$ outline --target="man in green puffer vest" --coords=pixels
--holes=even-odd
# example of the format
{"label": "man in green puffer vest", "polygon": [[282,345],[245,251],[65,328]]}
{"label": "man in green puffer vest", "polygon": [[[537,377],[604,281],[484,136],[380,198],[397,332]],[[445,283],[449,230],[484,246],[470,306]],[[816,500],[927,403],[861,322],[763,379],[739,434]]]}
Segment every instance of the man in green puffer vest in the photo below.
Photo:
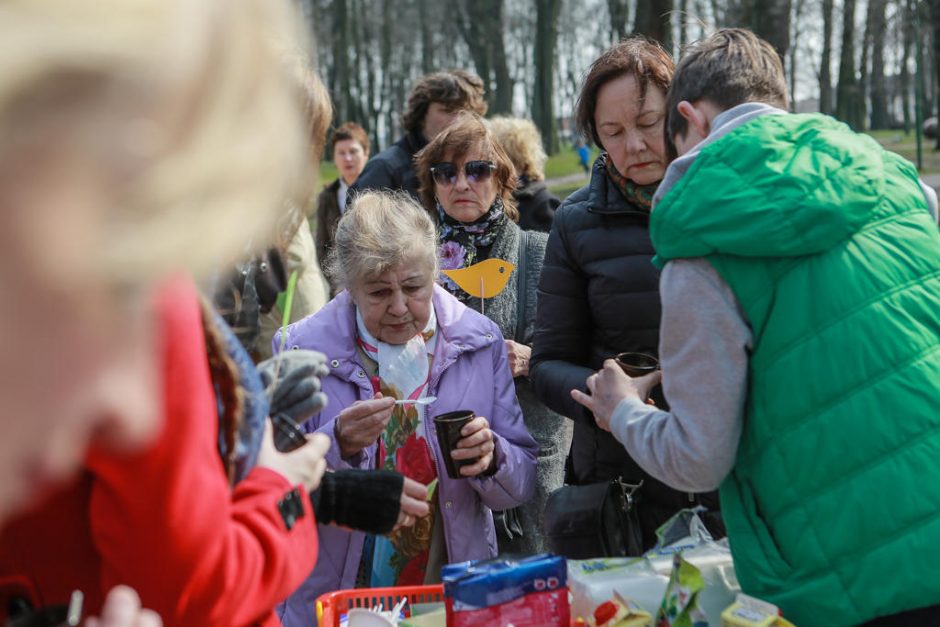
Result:
{"label": "man in green puffer vest", "polygon": [[680,490],[707,491],[718,485],[736,570],[744,591],[777,604],[796,625],[940,625],[940,244],[935,193],[921,184],[913,165],[827,116],[786,114],[787,90],[779,58],[771,46],[746,30],[725,29],[693,45],[679,64],[667,99],[668,133],[681,156],[671,164],[654,202],[650,231],[662,271],[661,379],[672,410],[666,413],[644,403],[659,374],[630,380],[610,361],[587,381],[591,396],[572,391],[647,472]]}

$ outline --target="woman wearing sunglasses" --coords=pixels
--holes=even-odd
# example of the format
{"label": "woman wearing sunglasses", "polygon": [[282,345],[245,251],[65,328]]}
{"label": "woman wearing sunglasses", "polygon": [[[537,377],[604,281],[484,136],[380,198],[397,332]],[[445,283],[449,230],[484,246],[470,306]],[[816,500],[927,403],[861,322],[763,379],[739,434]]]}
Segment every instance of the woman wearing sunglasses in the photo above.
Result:
{"label": "woman wearing sunglasses", "polygon": [[[516,174],[510,159],[483,118],[469,113],[461,116],[416,156],[416,164],[422,203],[439,225],[442,270],[467,269],[489,259],[502,259],[515,265],[503,290],[484,301],[465,290],[443,273],[438,279],[445,288],[471,309],[482,312],[497,324],[504,337],[510,367],[527,428],[540,445],[536,494],[532,501],[503,516],[498,526],[502,551],[533,553],[545,551],[540,513],[550,492],[563,484],[565,459],[570,445],[572,426],[564,417],[550,410],[536,398],[528,383],[529,363],[535,318],[537,286],[547,239],[544,233],[522,231],[516,223],[519,217],[512,195],[516,182]],[[478,294],[475,283],[470,291]]]}

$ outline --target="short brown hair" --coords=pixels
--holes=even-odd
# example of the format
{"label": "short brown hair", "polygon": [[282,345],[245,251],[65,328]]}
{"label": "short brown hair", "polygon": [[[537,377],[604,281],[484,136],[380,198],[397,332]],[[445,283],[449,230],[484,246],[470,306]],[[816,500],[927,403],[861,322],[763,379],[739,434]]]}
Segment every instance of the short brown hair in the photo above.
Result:
{"label": "short brown hair", "polygon": [[675,77],[667,94],[666,105],[666,125],[667,139],[670,143],[675,137],[684,136],[687,131],[687,120],[676,111],[680,101],[694,102],[706,99],[725,110],[746,102],[761,102],[786,109],[789,101],[785,75],[778,54],[772,46],[749,30],[737,28],[719,29],[710,36],[689,45],[676,68]]}
{"label": "short brown hair", "polygon": [[633,36],[615,44],[600,55],[591,65],[583,83],[576,106],[575,118],[578,129],[583,136],[591,139],[599,148],[603,148],[595,127],[594,115],[597,102],[597,94],[603,85],[624,75],[632,75],[636,78],[641,98],[645,96],[649,84],[652,83],[666,93],[672,79],[674,68],[673,60],[660,44],[643,36]]}
{"label": "short brown hair", "polygon": [[460,69],[454,69],[425,75],[416,83],[409,95],[406,109],[401,118],[401,125],[408,134],[419,135],[430,103],[437,102],[455,110],[467,110],[483,116],[487,110],[487,104],[484,98],[485,88],[483,81],[476,74]]}
{"label": "short brown hair", "polygon": [[497,196],[503,200],[505,214],[514,221],[518,221],[519,214],[512,196],[516,183],[516,173],[511,160],[496,140],[487,123],[479,116],[474,113],[467,112],[457,117],[453,124],[443,131],[415,156],[415,167],[419,182],[419,190],[421,202],[434,219],[437,220],[435,185],[430,170],[433,165],[442,161],[449,155],[457,161],[475,147],[479,147],[484,159],[491,160],[497,166],[493,176],[497,187]]}
{"label": "short brown hair", "polygon": [[370,148],[370,141],[368,135],[365,131],[362,126],[354,122],[345,122],[334,130],[331,141],[331,150],[335,150],[336,144],[341,141],[350,140],[356,141],[363,148],[364,152],[368,153]]}

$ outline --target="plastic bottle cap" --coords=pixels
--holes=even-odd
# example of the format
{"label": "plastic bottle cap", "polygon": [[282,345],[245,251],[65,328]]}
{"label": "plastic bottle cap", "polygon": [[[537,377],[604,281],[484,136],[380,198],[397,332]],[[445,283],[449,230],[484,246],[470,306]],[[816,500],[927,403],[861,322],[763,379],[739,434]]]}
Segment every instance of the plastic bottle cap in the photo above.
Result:
{"label": "plastic bottle cap", "polygon": [[605,624],[617,614],[617,606],[611,601],[606,601],[597,607],[594,612],[595,623],[599,626]]}

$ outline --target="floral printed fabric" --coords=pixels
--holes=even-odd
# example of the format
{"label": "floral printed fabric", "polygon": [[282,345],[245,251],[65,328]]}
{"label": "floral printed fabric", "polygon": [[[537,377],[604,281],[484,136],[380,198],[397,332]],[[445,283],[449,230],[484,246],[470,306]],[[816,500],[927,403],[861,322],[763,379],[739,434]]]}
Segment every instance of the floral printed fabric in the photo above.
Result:
{"label": "floral printed fabric", "polygon": [[[374,386],[385,396],[392,396],[398,399],[417,399],[426,395],[429,379],[429,358],[433,353],[436,340],[436,320],[432,309],[431,316],[423,332],[402,345],[389,345],[375,339],[367,330],[357,310],[358,345],[378,366],[378,376]],[[432,501],[430,515],[416,521],[414,526],[396,530],[384,537],[376,537],[371,570],[370,587],[420,585],[424,582],[425,572],[428,561],[436,504]],[[424,408],[413,404],[395,405],[392,416],[379,440],[379,468],[398,472],[425,485],[430,484],[438,477],[427,440],[423,437]]]}
{"label": "floral printed fabric", "polygon": [[608,177],[626,199],[632,204],[647,212],[651,211],[652,199],[659,185],[659,182],[643,186],[639,185],[620,174],[607,154],[605,152],[602,156]]}
{"label": "floral printed fabric", "polygon": [[[502,199],[497,198],[487,213],[471,223],[462,223],[447,215],[441,205],[437,205],[440,232],[439,236],[440,246],[441,270],[451,270],[469,267],[489,257],[489,249],[508,220],[504,210]],[[441,272],[439,281],[443,286],[463,303],[471,297],[448,277]]]}

